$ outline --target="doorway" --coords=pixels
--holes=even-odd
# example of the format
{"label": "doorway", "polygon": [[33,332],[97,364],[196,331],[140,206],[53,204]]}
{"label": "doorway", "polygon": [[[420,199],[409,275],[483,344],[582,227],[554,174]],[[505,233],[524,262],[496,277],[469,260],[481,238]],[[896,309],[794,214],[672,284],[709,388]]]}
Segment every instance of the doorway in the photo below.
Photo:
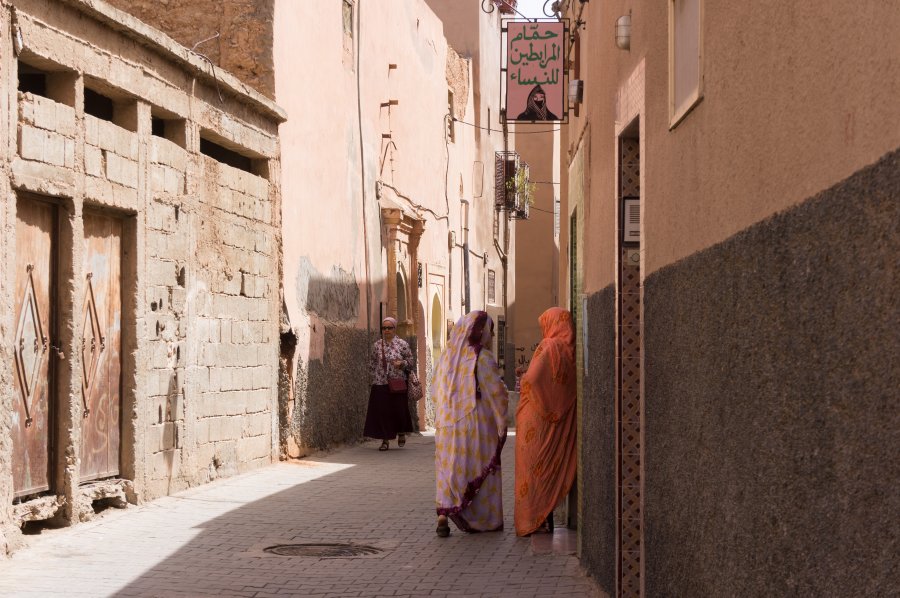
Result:
{"label": "doorway", "polygon": [[618,579],[620,596],[641,596],[643,569],[643,522],[641,509],[643,488],[643,440],[642,333],[641,242],[640,132],[639,121],[635,120],[618,139],[618,206],[619,220],[618,224],[617,323],[617,399],[616,404],[617,447],[617,495]]}
{"label": "doorway", "polygon": [[120,471],[122,375],[121,335],[122,325],[122,249],[123,223],[121,219],[97,212],[86,212],[84,216],[84,269],[81,349],[82,353],[82,391],[83,409],[81,455],[81,480],[85,481],[118,476]]}
{"label": "doorway", "polygon": [[12,411],[12,455],[13,493],[16,498],[49,490],[54,447],[52,431],[54,408],[50,397],[54,396],[55,352],[51,349],[56,343],[56,277],[58,242],[58,210],[56,205],[29,196],[20,196],[17,201],[16,244],[14,370],[15,399]]}
{"label": "doorway", "polygon": [[443,331],[443,323],[444,319],[443,312],[438,294],[434,293],[431,308],[431,342],[432,362],[435,368],[443,351],[444,342]]}

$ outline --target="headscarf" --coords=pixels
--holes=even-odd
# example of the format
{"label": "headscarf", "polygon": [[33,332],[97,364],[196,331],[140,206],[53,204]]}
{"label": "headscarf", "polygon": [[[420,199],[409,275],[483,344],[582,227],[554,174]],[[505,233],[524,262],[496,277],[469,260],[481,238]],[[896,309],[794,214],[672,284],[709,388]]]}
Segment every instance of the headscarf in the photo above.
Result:
{"label": "headscarf", "polygon": [[391,317],[387,317],[383,318],[381,323],[384,324],[385,322],[389,322],[390,323],[396,328],[397,324],[397,320],[395,318]]}
{"label": "headscarf", "polygon": [[443,427],[452,425],[474,410],[479,393],[476,376],[477,361],[482,350],[489,340],[494,323],[485,311],[472,311],[461,318],[453,328],[449,342],[436,367],[433,379],[436,407],[435,427]]}
{"label": "headscarf", "polygon": [[[529,93],[527,100],[527,108],[529,109],[538,115],[539,119],[546,120],[547,118],[547,97],[546,93],[540,85],[536,85]],[[538,93],[544,94],[544,102],[539,106],[533,97]]]}
{"label": "headscarf", "polygon": [[515,489],[516,495],[514,519],[517,535],[527,535],[536,530],[571,488],[577,468],[576,387],[576,372],[574,356],[574,332],[571,313],[559,308],[549,308],[539,318],[543,337],[521,382],[521,393],[516,415],[517,432]]}
{"label": "headscarf", "polygon": [[554,378],[558,378],[564,365],[574,364],[574,347],[575,337],[571,315],[569,311],[558,307],[551,307],[541,314],[539,321],[544,339],[541,344],[543,350],[548,353]]}

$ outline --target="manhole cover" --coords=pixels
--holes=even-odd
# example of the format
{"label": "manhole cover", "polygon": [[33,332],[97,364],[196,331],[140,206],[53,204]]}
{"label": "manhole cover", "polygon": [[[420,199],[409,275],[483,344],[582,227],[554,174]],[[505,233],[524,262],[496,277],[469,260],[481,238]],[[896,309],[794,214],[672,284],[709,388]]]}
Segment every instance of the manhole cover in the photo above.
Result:
{"label": "manhole cover", "polygon": [[271,546],[264,549],[265,552],[282,556],[301,557],[344,558],[373,555],[384,552],[380,549],[372,546],[355,544],[313,543],[305,544],[283,544]]}

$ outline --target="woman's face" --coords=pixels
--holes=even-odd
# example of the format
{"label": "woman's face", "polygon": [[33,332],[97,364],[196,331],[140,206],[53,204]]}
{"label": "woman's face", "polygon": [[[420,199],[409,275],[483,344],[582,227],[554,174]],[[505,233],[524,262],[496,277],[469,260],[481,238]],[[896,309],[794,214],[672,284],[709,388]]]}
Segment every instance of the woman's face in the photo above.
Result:
{"label": "woman's face", "polygon": [[392,322],[388,321],[384,321],[381,325],[381,330],[383,338],[387,341],[391,341],[395,335],[395,326]]}

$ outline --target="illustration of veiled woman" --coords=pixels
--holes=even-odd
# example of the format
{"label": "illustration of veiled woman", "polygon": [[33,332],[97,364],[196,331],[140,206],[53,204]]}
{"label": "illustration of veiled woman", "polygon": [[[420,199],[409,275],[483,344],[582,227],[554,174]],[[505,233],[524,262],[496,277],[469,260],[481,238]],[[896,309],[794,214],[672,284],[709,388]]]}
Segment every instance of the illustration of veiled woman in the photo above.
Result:
{"label": "illustration of veiled woman", "polygon": [[545,121],[560,120],[558,116],[553,113],[548,109],[546,101],[546,93],[540,85],[536,85],[529,93],[527,100],[527,109],[518,115],[517,120],[524,120]]}

